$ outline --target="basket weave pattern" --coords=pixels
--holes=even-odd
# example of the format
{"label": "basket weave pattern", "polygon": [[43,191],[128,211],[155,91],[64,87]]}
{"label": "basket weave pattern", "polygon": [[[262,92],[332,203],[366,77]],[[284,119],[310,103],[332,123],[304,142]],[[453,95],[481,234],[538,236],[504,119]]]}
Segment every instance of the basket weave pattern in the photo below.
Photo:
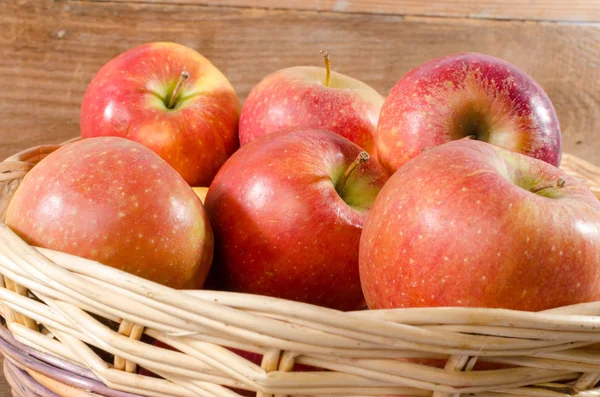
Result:
{"label": "basket weave pattern", "polygon": [[[15,342],[46,356],[60,359],[72,368],[83,368],[93,378],[116,390],[146,396],[194,396],[237,397],[232,388],[257,391],[259,397],[296,395],[307,396],[335,395],[352,396],[384,395],[453,396],[464,394],[479,396],[519,395],[557,397],[562,395],[599,396],[600,390],[593,389],[600,379],[600,352],[589,347],[600,342],[600,301],[535,313],[495,309],[453,308],[403,309],[345,313],[306,304],[259,296],[212,291],[176,291],[85,259],[50,250],[31,247],[0,222],[0,308],[8,330]],[[7,205],[21,180],[36,163],[59,146],[42,146],[22,152],[0,163],[0,221],[4,218]],[[564,155],[562,168],[570,174],[587,181],[592,191],[600,195],[600,169],[572,156]],[[25,379],[27,366],[6,352],[8,380]],[[222,346],[264,354],[261,367],[252,363]],[[446,359],[446,368],[440,369],[405,361],[398,358]],[[510,368],[486,371],[472,370],[477,361],[510,365]],[[178,349],[171,351],[139,341],[143,333]],[[328,371],[292,372],[295,363],[321,368]],[[134,374],[137,365],[160,375],[162,379]],[[107,362],[97,354],[98,349],[115,356],[114,364]],[[119,331],[115,331],[106,325],[110,321],[120,323]]]}

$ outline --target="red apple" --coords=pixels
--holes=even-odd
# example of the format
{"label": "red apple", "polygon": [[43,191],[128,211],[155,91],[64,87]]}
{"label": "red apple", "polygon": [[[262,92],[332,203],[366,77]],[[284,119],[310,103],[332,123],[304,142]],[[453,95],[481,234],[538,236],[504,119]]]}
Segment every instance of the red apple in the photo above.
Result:
{"label": "red apple", "polygon": [[150,148],[171,165],[191,186],[208,186],[221,165],[239,146],[237,134],[239,111],[239,101],[231,85],[224,75],[204,57],[190,48],[172,43],[150,43],[132,49],[116,57],[101,68],[87,88],[81,108],[81,137],[118,136],[139,142]]}
{"label": "red apple", "polygon": [[280,70],[266,77],[252,90],[244,104],[241,115],[239,136],[241,144],[243,145],[261,136],[292,126],[310,127],[329,130],[347,138],[368,152],[376,161],[375,137],[380,110],[384,100],[374,89],[362,82],[335,72],[330,72],[327,54],[327,68],[313,67],[293,67]]}
{"label": "red apple", "polygon": [[16,192],[7,210],[6,224],[30,244],[88,258],[174,288],[199,288],[206,277],[211,263],[213,250],[213,234],[200,200],[179,174],[158,156],[143,145],[121,138],[103,137],[83,140],[66,145],[45,158],[28,173]]}
{"label": "red apple", "polygon": [[360,244],[360,274],[364,293],[370,308],[459,306],[501,308],[536,311],[600,299],[600,202],[582,183],[547,163],[482,142],[464,139],[445,144],[421,154],[395,173],[379,194],[366,222]]}
{"label": "red apple", "polygon": [[410,71],[393,87],[382,108],[378,129],[377,148],[381,164],[390,172],[394,172],[425,149],[468,136],[557,165],[561,157],[561,137],[559,123],[551,101],[541,87],[523,71],[510,63],[490,56],[473,53],[464,53],[433,60]]}
{"label": "red apple", "polygon": [[344,138],[327,131],[308,128],[297,128],[267,135],[244,146],[226,162],[211,185],[206,198],[206,208],[215,233],[215,270],[219,272],[227,288],[234,291],[266,295],[305,302],[343,310],[351,310],[365,307],[358,272],[358,245],[363,223],[376,196],[387,179],[386,174],[376,162],[368,161],[360,165],[357,156],[369,156],[361,148]]}

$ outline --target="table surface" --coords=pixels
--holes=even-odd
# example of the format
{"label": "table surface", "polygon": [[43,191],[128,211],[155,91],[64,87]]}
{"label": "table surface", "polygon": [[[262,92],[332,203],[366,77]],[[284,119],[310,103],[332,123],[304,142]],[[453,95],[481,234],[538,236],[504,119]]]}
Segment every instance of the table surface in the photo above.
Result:
{"label": "table surface", "polygon": [[[11,396],[11,393],[9,385],[8,385],[6,380],[3,375],[0,375],[0,397],[7,397]],[[0,355],[0,368],[2,367],[3,359],[1,352]]]}
{"label": "table surface", "polygon": [[[555,0],[551,2],[523,2],[519,0],[434,0],[430,1],[332,0],[285,1],[273,0],[164,0],[56,1],[23,0],[5,2],[0,13],[2,52],[0,66],[0,159],[34,145],[60,142],[78,135],[79,105],[86,86],[98,69],[114,56],[134,46],[150,41],[174,41],[194,48],[211,60],[230,80],[242,100],[267,73],[289,66],[320,64],[319,48],[330,50],[334,69],[364,81],[384,95],[406,71],[430,59],[457,52],[474,51],[501,57],[521,67],[542,85],[554,103],[562,126],[564,150],[600,165],[600,139],[595,139],[600,128],[600,23],[600,8],[595,0]],[[9,396],[10,392],[5,380],[0,377],[0,397]]]}

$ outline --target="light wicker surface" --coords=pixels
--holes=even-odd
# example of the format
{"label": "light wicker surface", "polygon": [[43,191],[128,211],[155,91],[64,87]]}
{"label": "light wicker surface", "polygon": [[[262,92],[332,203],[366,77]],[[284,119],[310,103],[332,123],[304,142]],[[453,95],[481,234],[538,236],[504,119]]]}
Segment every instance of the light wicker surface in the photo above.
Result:
{"label": "light wicker surface", "polygon": [[[176,291],[88,260],[49,250],[30,247],[0,222],[0,302],[7,327],[17,341],[36,350],[58,357],[88,369],[107,385],[115,389],[147,396],[238,396],[227,387],[259,391],[258,396],[289,395],[319,396],[331,394],[349,396],[385,395],[446,396],[465,394],[480,396],[520,395],[550,397],[565,395],[600,396],[600,390],[591,389],[600,378],[600,351],[595,352],[588,347],[600,341],[600,302],[571,306],[538,313],[521,312],[496,309],[442,308],[352,312],[346,313],[299,303],[258,296],[211,291]],[[19,181],[36,162],[55,147],[36,148],[12,157],[0,165],[0,220]],[[569,173],[586,178],[595,192],[600,194],[599,169],[573,156],[564,155],[563,166]],[[448,360],[445,370],[404,361],[397,358],[439,358]],[[221,345],[264,354],[262,366],[257,366]],[[486,371],[470,371],[477,360],[511,365],[515,368]],[[170,351],[138,341],[142,332],[179,350]],[[117,369],[99,357],[90,345],[117,356]],[[327,371],[291,372],[295,362],[329,370]],[[165,379],[145,377],[133,373],[136,363]],[[122,323],[120,333],[108,328],[100,318]]]}

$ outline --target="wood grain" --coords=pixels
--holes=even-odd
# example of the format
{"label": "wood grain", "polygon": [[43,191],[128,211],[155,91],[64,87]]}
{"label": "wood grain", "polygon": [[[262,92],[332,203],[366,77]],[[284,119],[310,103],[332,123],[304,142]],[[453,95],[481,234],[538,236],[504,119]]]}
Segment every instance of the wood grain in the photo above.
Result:
{"label": "wood grain", "polygon": [[[430,1],[416,0],[311,0],[303,1],[257,0],[152,0],[156,2],[171,4],[193,4],[217,6],[228,6],[256,8],[325,11],[331,11],[349,13],[362,13],[449,17],[491,19],[503,19],[592,22],[600,21],[600,5],[597,0],[538,0],[534,1],[512,0],[434,0]],[[129,2],[148,2],[148,0],[117,0]]]}
{"label": "wood grain", "polygon": [[[8,384],[6,380],[2,371],[0,370],[0,393],[0,397],[8,397],[12,395],[10,386]],[[2,353],[0,353],[0,369],[4,367],[3,366],[3,363],[4,359]]]}
{"label": "wood grain", "polygon": [[365,81],[384,95],[405,72],[429,59],[461,51],[478,51],[503,58],[523,68],[542,84],[555,104],[563,130],[565,150],[600,165],[600,142],[595,132],[600,129],[600,43],[600,25],[416,17],[328,12],[275,10],[150,3],[51,1],[11,1],[4,1],[0,17],[0,49],[0,158],[27,147],[43,143],[56,143],[78,134],[79,105],[86,85],[101,66],[119,53],[139,44],[152,41],[175,41],[196,49],[209,58],[229,77],[241,98],[265,75],[280,68],[303,64],[320,64],[319,48],[330,49],[334,69]]}

